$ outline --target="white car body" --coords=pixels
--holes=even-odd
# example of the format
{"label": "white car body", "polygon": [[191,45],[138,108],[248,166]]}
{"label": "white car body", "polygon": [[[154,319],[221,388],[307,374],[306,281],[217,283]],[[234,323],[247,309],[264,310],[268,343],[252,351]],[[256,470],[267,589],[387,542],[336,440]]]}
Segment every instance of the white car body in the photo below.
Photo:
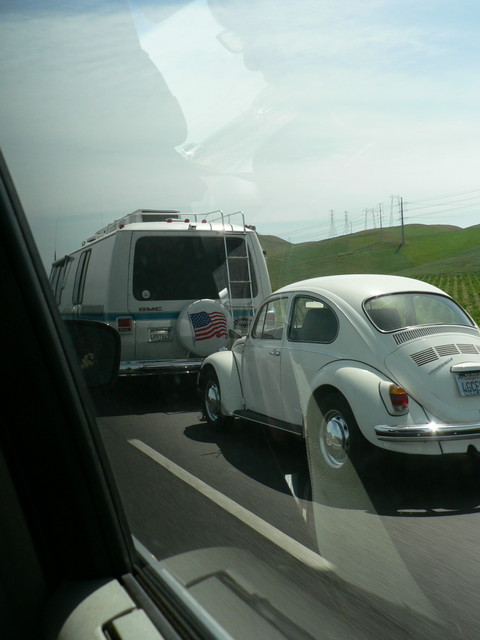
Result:
{"label": "white car body", "polygon": [[[364,438],[377,447],[399,452],[432,455],[480,451],[480,331],[470,316],[439,288],[417,280],[397,276],[357,274],[314,278],[285,286],[269,296],[260,308],[247,336],[238,340],[231,350],[211,354],[202,364],[201,379],[214,369],[218,384],[218,399],[213,388],[202,401],[207,410],[219,400],[218,417],[239,416],[306,436],[310,427],[308,416],[312,398],[321,403],[323,397],[343,396]],[[327,310],[331,325],[324,336],[309,336],[304,333],[298,315],[302,309],[304,314],[316,307],[324,317]],[[401,395],[408,403],[393,404]],[[270,327],[266,333],[259,326],[263,323]],[[392,325],[384,324],[394,317],[397,322]],[[432,313],[441,314],[435,322]]]}

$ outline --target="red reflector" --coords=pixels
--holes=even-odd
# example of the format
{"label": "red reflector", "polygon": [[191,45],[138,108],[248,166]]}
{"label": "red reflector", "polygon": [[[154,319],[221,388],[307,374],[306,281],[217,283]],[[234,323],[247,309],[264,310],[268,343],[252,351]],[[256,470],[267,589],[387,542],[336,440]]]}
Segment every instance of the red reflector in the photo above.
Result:
{"label": "red reflector", "polygon": [[185,219],[184,222],[186,223],[190,223],[190,220],[189,219]]}
{"label": "red reflector", "polygon": [[172,219],[167,219],[166,221],[167,223],[171,223],[172,221]]}
{"label": "red reflector", "polygon": [[123,332],[132,331],[133,327],[133,318],[129,317],[118,317],[117,320],[117,328],[119,332]]}
{"label": "red reflector", "polygon": [[203,224],[207,223],[207,222],[205,219],[201,221]]}
{"label": "red reflector", "polygon": [[123,229],[125,225],[124,224],[120,224],[119,227],[119,229]]}

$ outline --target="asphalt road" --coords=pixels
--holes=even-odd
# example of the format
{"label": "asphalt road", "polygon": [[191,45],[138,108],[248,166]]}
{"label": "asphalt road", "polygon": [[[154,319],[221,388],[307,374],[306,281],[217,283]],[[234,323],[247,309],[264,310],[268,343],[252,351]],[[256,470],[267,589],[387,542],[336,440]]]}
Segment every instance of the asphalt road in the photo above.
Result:
{"label": "asphalt road", "polygon": [[[150,380],[122,380],[114,393],[98,403],[99,423],[132,532],[159,560],[194,550],[219,547],[245,550],[270,567],[338,619],[347,624],[354,637],[377,638],[477,638],[479,625],[480,547],[480,470],[466,460],[420,460],[403,456],[388,456],[369,473],[354,477],[349,487],[316,487],[313,503],[294,499],[290,484],[306,469],[306,455],[303,441],[241,421],[222,432],[213,432],[202,418],[194,385],[190,380]],[[308,516],[308,525],[302,515],[302,508]]]}

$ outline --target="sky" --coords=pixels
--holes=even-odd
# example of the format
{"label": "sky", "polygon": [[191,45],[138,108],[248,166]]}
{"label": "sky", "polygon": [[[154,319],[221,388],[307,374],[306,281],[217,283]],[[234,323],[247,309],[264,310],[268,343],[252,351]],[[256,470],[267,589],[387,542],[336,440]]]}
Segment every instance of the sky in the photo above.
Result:
{"label": "sky", "polygon": [[292,242],[312,241],[373,227],[399,225],[402,201],[405,223],[450,224],[466,227],[480,223],[480,94],[478,76],[480,57],[480,8],[476,2],[464,0],[306,0],[300,4],[284,0],[200,0],[178,2],[65,0],[4,0],[0,5],[1,60],[0,145],[9,165],[45,264],[75,249],[97,229],[137,208],[177,208],[183,211],[244,210],[246,219],[262,233],[278,235]]}

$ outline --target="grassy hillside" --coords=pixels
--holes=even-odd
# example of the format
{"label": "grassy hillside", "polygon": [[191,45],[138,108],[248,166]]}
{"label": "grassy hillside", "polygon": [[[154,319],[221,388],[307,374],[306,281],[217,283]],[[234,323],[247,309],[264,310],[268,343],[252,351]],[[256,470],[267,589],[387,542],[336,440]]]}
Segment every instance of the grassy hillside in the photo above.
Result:
{"label": "grassy hillside", "polygon": [[466,229],[445,225],[405,225],[405,244],[401,242],[401,228],[375,229],[316,242],[293,244],[273,236],[261,236],[260,240],[267,253],[267,261],[273,289],[298,280],[317,276],[348,273],[380,273],[404,275],[427,281],[440,287],[459,301],[480,324],[480,224]]}
{"label": "grassy hillside", "polygon": [[267,261],[274,289],[300,279],[324,275],[347,273],[394,273],[404,275],[473,272],[480,270],[480,225],[464,229],[458,227],[442,225],[405,225],[405,244],[401,244],[401,227],[385,228],[382,233],[377,229],[320,241],[295,244],[269,236],[261,236],[262,245],[267,252]]}

